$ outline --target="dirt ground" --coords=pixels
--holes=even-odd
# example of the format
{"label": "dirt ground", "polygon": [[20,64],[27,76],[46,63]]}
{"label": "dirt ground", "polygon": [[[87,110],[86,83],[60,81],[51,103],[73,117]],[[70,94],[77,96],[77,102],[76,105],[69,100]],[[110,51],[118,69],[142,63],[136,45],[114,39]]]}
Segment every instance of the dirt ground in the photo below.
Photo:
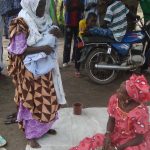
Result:
{"label": "dirt ground", "polygon": [[[84,107],[102,107],[107,105],[109,97],[113,94],[123,80],[125,80],[132,73],[127,73],[125,72],[121,73],[118,77],[113,83],[106,85],[98,85],[89,80],[89,79],[85,74],[80,78],[75,78],[74,75],[74,68],[73,63],[70,67],[66,68],[62,68],[60,69],[61,71],[64,88],[66,94],[67,104],[65,107],[70,107],[72,106],[74,102],[79,102],[83,103]],[[7,150],[25,150],[26,142],[22,131],[19,130],[17,124],[9,125],[5,125],[4,122],[6,116],[16,111],[16,107],[13,101],[14,92],[14,88],[11,80],[7,75],[6,67],[7,65],[7,54],[6,47],[8,43],[8,41],[4,40],[4,59],[5,65],[4,76],[0,76],[0,134],[4,136],[7,140],[8,141],[8,145],[6,147]],[[62,64],[63,40],[63,38],[59,42],[59,56],[60,68]],[[149,74],[147,74],[148,79],[150,80]]]}

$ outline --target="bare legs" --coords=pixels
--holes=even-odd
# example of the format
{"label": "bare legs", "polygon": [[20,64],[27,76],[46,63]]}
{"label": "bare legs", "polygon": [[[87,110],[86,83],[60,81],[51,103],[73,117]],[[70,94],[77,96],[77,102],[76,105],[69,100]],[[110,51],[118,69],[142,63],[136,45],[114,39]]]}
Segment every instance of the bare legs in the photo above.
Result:
{"label": "bare legs", "polygon": [[[37,139],[32,139],[28,140],[28,145],[29,143],[30,147],[35,148],[41,148],[40,144],[37,142]],[[47,133],[52,135],[56,135],[57,134],[56,130],[52,129],[50,129]]]}
{"label": "bare legs", "polygon": [[30,147],[35,148],[41,148],[41,147],[37,141],[37,139],[32,139],[28,140],[28,145],[29,143]]}

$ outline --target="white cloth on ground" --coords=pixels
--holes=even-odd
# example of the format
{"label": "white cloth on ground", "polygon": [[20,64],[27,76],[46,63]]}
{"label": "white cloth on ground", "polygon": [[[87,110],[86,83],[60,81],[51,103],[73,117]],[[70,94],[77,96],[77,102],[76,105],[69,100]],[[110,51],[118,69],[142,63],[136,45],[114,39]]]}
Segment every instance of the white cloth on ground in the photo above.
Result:
{"label": "white cloth on ground", "polygon": [[82,114],[83,115],[73,115],[73,109],[71,108],[64,108],[59,110],[59,119],[54,125],[54,129],[56,129],[57,133],[55,136],[47,135],[40,139],[38,141],[41,146],[41,148],[39,149],[33,149],[28,145],[26,148],[26,150],[68,150],[72,147],[79,144],[79,142],[85,138],[86,137],[91,137],[96,134],[99,133],[104,133],[106,132],[106,128],[108,117],[107,109],[105,108],[89,108],[83,109]]}

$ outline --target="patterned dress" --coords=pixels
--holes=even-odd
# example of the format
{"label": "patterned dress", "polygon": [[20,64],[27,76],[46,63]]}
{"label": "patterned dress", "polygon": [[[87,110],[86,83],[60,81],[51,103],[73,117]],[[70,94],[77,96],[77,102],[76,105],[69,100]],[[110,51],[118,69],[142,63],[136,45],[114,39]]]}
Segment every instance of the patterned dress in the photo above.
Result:
{"label": "patterned dress", "polygon": [[[12,38],[10,43],[10,47],[8,47],[9,55],[9,63],[8,70],[9,74],[12,78],[15,86],[15,95],[14,100],[18,107],[18,114],[17,119],[21,128],[24,129],[25,133],[27,139],[39,138],[49,131],[57,118],[57,112],[59,108],[59,103],[58,105],[57,98],[55,88],[54,86],[52,72],[50,72],[46,74],[39,77],[34,77],[34,75],[26,69],[24,63],[23,64],[24,57],[24,53],[26,49],[27,45],[22,43],[26,43],[26,39],[23,32],[19,33],[20,29],[19,31],[15,30],[17,34],[13,33],[14,36]],[[17,20],[18,24],[14,26],[21,27],[25,30],[24,28],[26,27],[24,22],[21,18]],[[12,35],[11,32],[10,35]],[[12,32],[14,31],[13,29]]]}
{"label": "patterned dress", "polygon": [[[125,150],[150,150],[150,134],[149,117],[148,108],[143,104],[140,105],[132,110],[128,113],[125,112],[121,110],[118,106],[118,99],[116,95],[113,95],[110,99],[108,107],[108,112],[111,117],[115,118],[115,126],[114,131],[111,136],[112,145],[116,146],[119,145],[123,144],[134,138],[136,135],[137,134],[143,134],[145,139],[144,142],[139,145],[126,148]],[[79,146],[69,149],[71,150],[94,150],[99,147],[102,147],[104,138],[104,135],[100,134],[97,134],[91,138],[86,138],[82,141],[80,142]]]}

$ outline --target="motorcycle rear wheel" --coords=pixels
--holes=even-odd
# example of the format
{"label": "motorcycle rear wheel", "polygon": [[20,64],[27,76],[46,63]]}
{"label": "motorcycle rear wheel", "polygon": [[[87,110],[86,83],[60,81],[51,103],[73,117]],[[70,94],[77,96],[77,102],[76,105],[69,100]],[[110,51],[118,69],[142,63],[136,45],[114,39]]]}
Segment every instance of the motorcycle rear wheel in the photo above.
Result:
{"label": "motorcycle rear wheel", "polygon": [[113,70],[101,69],[95,68],[95,64],[106,64],[104,65],[111,64],[116,64],[117,60],[117,57],[115,53],[111,52],[111,54],[107,54],[107,49],[101,48],[102,47],[98,47],[94,49],[93,49],[91,53],[89,55],[86,61],[86,70],[89,78],[93,81],[98,84],[107,84],[112,82],[112,81],[116,79],[118,72],[118,71],[111,69]]}

